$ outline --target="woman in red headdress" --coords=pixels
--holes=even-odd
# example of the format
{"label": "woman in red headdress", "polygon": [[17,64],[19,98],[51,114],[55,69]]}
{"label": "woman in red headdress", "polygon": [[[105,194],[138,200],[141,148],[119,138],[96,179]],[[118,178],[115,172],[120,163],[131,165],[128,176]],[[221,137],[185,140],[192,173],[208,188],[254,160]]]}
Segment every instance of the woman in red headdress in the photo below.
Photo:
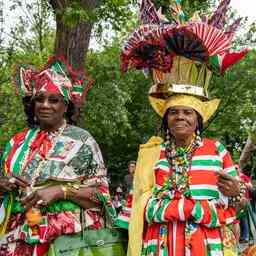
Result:
{"label": "woman in red headdress", "polygon": [[17,134],[8,142],[2,155],[1,166],[0,190],[4,198],[0,211],[0,255],[11,256],[42,256],[47,254],[50,244],[56,237],[80,232],[84,226],[90,229],[101,229],[104,225],[104,214],[102,210],[103,201],[108,205],[109,213],[114,214],[109,198],[108,183],[106,177],[106,171],[99,147],[89,132],[73,125],[75,120],[76,111],[81,105],[92,83],[83,73],[74,71],[62,56],[50,60],[45,68],[39,72],[28,66],[17,66],[16,83],[22,96],[29,127]]}

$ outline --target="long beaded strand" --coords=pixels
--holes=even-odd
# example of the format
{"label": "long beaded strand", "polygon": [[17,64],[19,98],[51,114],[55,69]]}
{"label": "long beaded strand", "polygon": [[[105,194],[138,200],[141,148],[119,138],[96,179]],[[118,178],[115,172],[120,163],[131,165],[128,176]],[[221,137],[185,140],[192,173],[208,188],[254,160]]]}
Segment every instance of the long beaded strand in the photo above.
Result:
{"label": "long beaded strand", "polygon": [[177,148],[174,141],[170,141],[169,130],[167,133],[166,152],[166,156],[173,174],[170,175],[170,180],[173,190],[173,192],[178,192],[185,195],[185,196],[189,196],[190,195],[189,190],[189,171],[193,154],[196,149],[200,144],[201,140],[201,138],[198,133],[193,139],[190,145],[186,148]]}

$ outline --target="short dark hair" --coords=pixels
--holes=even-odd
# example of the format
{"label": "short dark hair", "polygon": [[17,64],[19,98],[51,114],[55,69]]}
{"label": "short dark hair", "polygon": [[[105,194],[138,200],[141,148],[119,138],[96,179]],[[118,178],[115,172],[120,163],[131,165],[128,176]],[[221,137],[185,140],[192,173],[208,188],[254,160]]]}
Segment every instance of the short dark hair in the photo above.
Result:
{"label": "short dark hair", "polygon": [[136,161],[132,160],[128,162],[128,166],[130,166],[132,164],[136,165]]}
{"label": "short dark hair", "polygon": [[[22,99],[22,100],[24,108],[24,111],[26,115],[27,119],[27,125],[31,128],[37,127],[38,123],[35,119],[35,114],[34,110],[35,106],[35,103],[32,96],[27,96]],[[70,100],[69,103],[67,105],[67,110],[65,116],[68,124],[74,125],[76,124],[79,113],[79,108],[77,108]]]}
{"label": "short dark hair", "polygon": [[[168,119],[169,109],[171,108],[168,108],[163,117],[162,122],[162,127],[164,131],[165,134],[168,128]],[[203,132],[203,119],[201,115],[195,110],[194,111],[196,112],[197,116],[198,124],[197,128],[200,134]]]}

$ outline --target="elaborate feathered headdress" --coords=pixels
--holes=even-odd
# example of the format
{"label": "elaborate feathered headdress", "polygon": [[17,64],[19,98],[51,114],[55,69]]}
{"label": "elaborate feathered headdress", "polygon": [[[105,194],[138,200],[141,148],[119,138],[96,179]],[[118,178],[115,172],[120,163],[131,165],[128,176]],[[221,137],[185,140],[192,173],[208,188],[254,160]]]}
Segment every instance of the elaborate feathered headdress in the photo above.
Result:
{"label": "elaborate feathered headdress", "polygon": [[231,52],[231,46],[235,32],[239,26],[241,19],[236,20],[233,24],[224,29],[226,14],[230,0],[222,0],[219,6],[211,17],[201,17],[196,13],[190,20],[181,9],[181,0],[176,0],[174,4],[169,9],[171,21],[161,14],[161,9],[157,11],[153,4],[150,0],[141,0],[140,11],[140,18],[142,25],[132,33],[123,47],[121,56],[122,62],[121,70],[124,72],[131,68],[141,69],[152,75],[154,83],[149,92],[151,104],[158,114],[163,116],[166,110],[174,104],[179,105],[187,105],[197,110],[202,116],[205,123],[216,110],[219,104],[219,100],[208,101],[209,94],[208,87],[213,73],[220,75],[224,73],[229,67],[244,57],[248,51],[247,49],[237,52]]}

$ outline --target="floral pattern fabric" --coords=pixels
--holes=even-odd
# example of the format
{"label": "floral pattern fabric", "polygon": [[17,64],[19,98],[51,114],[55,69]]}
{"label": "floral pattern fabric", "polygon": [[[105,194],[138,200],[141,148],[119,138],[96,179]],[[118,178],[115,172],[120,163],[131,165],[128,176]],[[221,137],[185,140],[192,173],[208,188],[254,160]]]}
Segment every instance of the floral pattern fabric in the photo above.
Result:
{"label": "floral pattern fabric", "polygon": [[[2,175],[7,175],[14,173],[21,175],[28,180],[32,180],[38,167],[41,170],[36,178],[36,185],[41,186],[54,182],[63,184],[63,182],[78,182],[86,186],[94,185],[98,185],[99,198],[105,204],[107,204],[110,211],[112,206],[110,200],[106,175],[106,171],[100,150],[97,144],[91,135],[86,131],[75,126],[67,125],[61,133],[48,133],[35,129],[27,129],[13,137],[9,143],[7,144],[2,156]],[[21,204],[18,192],[15,191],[10,194],[6,193],[0,210],[2,235],[0,239],[0,255],[11,256],[19,256],[23,255],[32,256],[44,256],[47,252],[50,243],[57,237],[64,234],[69,234],[80,232],[84,225],[90,228],[98,229],[104,226],[104,214],[101,208],[96,208],[84,210],[74,203],[70,201],[60,200],[55,202],[41,210],[43,217],[36,233],[29,227],[24,216],[24,210]],[[82,224],[80,219],[82,213],[85,218]]]}

